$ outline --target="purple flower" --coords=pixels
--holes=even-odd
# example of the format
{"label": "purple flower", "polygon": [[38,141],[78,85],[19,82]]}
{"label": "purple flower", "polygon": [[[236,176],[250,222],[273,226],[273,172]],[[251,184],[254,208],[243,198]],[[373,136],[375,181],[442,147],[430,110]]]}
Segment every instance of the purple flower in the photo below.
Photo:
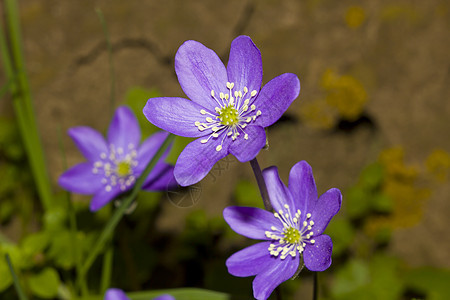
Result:
{"label": "purple flower", "polygon": [[300,92],[300,82],[295,74],[285,73],[271,80],[261,90],[262,78],[262,61],[260,51],[248,36],[239,36],[232,42],[227,69],[215,52],[196,41],[187,41],[178,49],[175,59],[175,69],[180,85],[190,101],[183,98],[155,98],[149,99],[144,109],[144,114],[151,123],[174,134],[198,139],[187,145],[180,155],[175,166],[174,174],[178,183],[184,187],[193,184],[204,178],[217,161],[231,153],[242,163],[254,159],[266,142],[266,136],[264,128],[273,124],[280,118]]}
{"label": "purple flower", "polygon": [[249,238],[266,240],[246,248],[232,255],[226,262],[230,274],[241,277],[256,276],[253,282],[253,290],[255,299],[267,299],[275,288],[280,284],[293,276],[299,267],[300,258],[303,254],[304,265],[311,271],[323,271],[331,265],[332,241],[328,235],[322,234],[331,219],[340,209],[342,197],[338,189],[332,188],[318,198],[317,191],[311,168],[304,160],[296,164],[290,171],[288,189],[281,181],[276,167],[267,168],[263,172],[274,213],[257,208],[247,207],[226,207],[223,214],[226,221],[234,231]]}
{"label": "purple flower", "polygon": [[[111,288],[112,289],[108,289],[105,294],[104,300],[130,300],[126,295],[121,289]],[[166,295],[161,295],[155,298],[152,299],[154,300],[175,300],[175,298],[173,296],[165,294]]]}
{"label": "purple flower", "polygon": [[[168,134],[167,132],[159,132],[152,135],[140,145],[141,133],[136,117],[129,108],[122,106],[117,109],[107,133],[107,140],[97,131],[89,127],[80,126],[69,129],[68,133],[88,161],[75,165],[60,176],[58,182],[60,186],[69,191],[81,194],[94,194],[90,205],[90,211],[97,211],[121,193],[129,190],[134,186],[135,182],[164,141]],[[173,167],[163,161],[168,152],[167,151],[146,179],[143,188],[147,190],[163,190],[177,185],[173,176]]]}

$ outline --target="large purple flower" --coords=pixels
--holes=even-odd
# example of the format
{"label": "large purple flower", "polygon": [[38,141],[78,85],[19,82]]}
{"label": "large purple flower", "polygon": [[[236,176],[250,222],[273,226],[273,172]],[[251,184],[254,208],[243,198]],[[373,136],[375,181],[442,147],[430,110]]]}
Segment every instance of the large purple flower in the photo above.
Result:
{"label": "large purple flower", "polygon": [[217,161],[231,153],[242,163],[254,158],[265,144],[266,138],[264,128],[276,122],[287,109],[300,92],[300,82],[295,74],[285,73],[271,80],[261,90],[262,78],[262,61],[260,51],[248,36],[239,36],[232,42],[227,69],[215,52],[196,41],[187,41],[179,48],[175,58],[175,69],[180,85],[190,101],[183,98],[155,98],[149,99],[144,109],[144,114],[151,123],[165,130],[181,136],[199,138],[186,146],[175,165],[174,175],[179,184],[183,186],[194,184],[204,178]]}
{"label": "large purple flower", "polygon": [[[141,133],[136,117],[129,108],[122,106],[117,109],[107,133],[107,140],[97,131],[89,127],[80,126],[69,129],[69,134],[81,152],[86,157],[87,162],[78,164],[68,170],[60,176],[58,182],[60,186],[69,191],[81,194],[94,194],[90,206],[91,211],[97,211],[121,193],[131,189],[137,179],[160,147],[167,136],[168,132],[159,132],[152,135],[140,145]],[[166,152],[146,179],[143,188],[147,190],[163,190],[177,185],[173,175],[173,167],[163,161],[168,152]]]}
{"label": "large purple flower", "polygon": [[[111,288],[112,289],[108,289],[105,294],[104,300],[130,300],[126,295],[121,289]],[[165,294],[152,299],[155,300],[174,300],[176,299],[172,296],[167,294]]]}
{"label": "large purple flower", "polygon": [[253,282],[253,290],[255,299],[267,299],[275,288],[280,284],[293,276],[299,267],[300,258],[303,254],[304,265],[311,271],[323,271],[331,265],[332,241],[328,235],[322,234],[331,219],[340,209],[342,196],[338,189],[332,188],[318,198],[317,191],[311,168],[304,160],[294,165],[290,172],[288,189],[281,181],[276,167],[267,168],[263,172],[274,213],[257,208],[247,207],[226,207],[223,214],[226,221],[234,231],[249,238],[266,240],[246,248],[232,255],[226,262],[230,274],[241,277],[256,276]]}

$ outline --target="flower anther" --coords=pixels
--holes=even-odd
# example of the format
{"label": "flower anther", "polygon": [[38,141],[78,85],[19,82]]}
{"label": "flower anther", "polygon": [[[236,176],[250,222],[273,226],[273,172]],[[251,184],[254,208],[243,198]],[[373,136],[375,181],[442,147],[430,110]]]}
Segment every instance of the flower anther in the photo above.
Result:
{"label": "flower anther", "polygon": [[113,143],[108,147],[110,148],[109,155],[105,153],[100,153],[100,160],[96,161],[93,166],[92,173],[97,174],[102,171],[104,176],[101,181],[105,186],[105,191],[110,192],[114,186],[118,185],[121,191],[123,191],[134,184],[136,180],[136,177],[134,173],[134,168],[138,165],[137,156],[137,152],[133,144],[129,143],[127,151],[120,147],[116,148]]}
{"label": "flower anther", "polygon": [[284,206],[284,211],[280,209],[279,211],[274,213],[274,217],[280,221],[280,227],[272,226],[269,231],[265,231],[265,235],[269,238],[273,240],[268,249],[269,253],[274,256],[283,259],[290,255],[294,258],[297,254],[301,255],[307,243],[310,244],[314,244],[315,240],[310,238],[313,236],[312,228],[314,223],[311,219],[311,213],[306,214],[306,217],[304,221],[300,223],[301,215],[301,211],[299,210],[292,215],[289,207],[286,203]]}
{"label": "flower anther", "polygon": [[206,116],[204,122],[196,121],[194,125],[198,128],[199,131],[210,130],[210,134],[208,138],[201,140],[201,143],[205,144],[212,138],[218,138],[223,131],[227,134],[223,136],[221,144],[216,147],[216,151],[222,150],[223,141],[227,137],[231,138],[234,142],[242,133],[246,141],[249,137],[244,128],[262,114],[260,110],[256,110],[256,104],[250,104],[255,98],[258,93],[255,89],[249,93],[248,87],[244,87],[242,91],[233,91],[234,86],[234,82],[227,82],[226,85],[229,91],[227,94],[219,93],[218,98],[215,91],[211,89],[211,96],[217,104],[214,114],[203,109],[199,112]]}

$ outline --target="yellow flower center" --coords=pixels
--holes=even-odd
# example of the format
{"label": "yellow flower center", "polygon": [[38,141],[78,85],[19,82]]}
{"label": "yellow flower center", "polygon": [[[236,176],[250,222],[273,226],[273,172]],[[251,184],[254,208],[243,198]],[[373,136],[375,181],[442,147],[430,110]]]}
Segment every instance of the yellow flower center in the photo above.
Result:
{"label": "yellow flower center", "polygon": [[301,236],[299,230],[295,228],[291,227],[284,229],[284,238],[283,238],[287,243],[292,244],[296,244],[300,242]]}
{"label": "yellow flower center", "polygon": [[117,166],[116,172],[119,177],[125,177],[131,174],[132,169],[130,163],[127,161],[122,161],[118,163]]}
{"label": "yellow flower center", "polygon": [[234,126],[238,124],[239,122],[239,114],[233,104],[229,104],[229,105],[224,107],[220,109],[219,115],[217,118],[219,119],[221,124],[227,126]]}

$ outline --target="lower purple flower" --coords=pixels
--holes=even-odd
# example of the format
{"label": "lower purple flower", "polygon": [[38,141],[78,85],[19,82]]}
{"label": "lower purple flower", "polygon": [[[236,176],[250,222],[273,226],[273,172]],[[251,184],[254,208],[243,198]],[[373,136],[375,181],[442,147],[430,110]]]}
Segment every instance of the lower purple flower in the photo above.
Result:
{"label": "lower purple flower", "polygon": [[[68,132],[81,152],[88,161],[74,166],[60,176],[58,182],[60,186],[69,191],[81,194],[94,194],[90,204],[90,211],[97,211],[120,194],[131,189],[151,159],[155,155],[167,136],[168,132],[157,132],[140,144],[141,134],[137,119],[129,108],[122,106],[117,109],[107,133],[107,142],[97,130],[83,126],[72,128]],[[143,189],[154,191],[163,190],[177,186],[173,173],[174,167],[163,161],[169,151],[168,149],[161,159],[155,166],[145,181]]]}
{"label": "lower purple flower", "polygon": [[[126,295],[121,289],[111,288],[112,289],[108,289],[105,294],[104,300],[130,300]],[[176,299],[172,296],[167,294],[163,295],[161,295],[157,297],[152,299],[153,300],[174,300]]]}
{"label": "lower purple flower", "polygon": [[273,213],[258,208],[248,207],[226,207],[223,214],[226,221],[234,231],[249,238],[266,240],[246,248],[232,255],[226,262],[229,274],[240,277],[256,276],[253,282],[253,294],[256,299],[267,299],[277,286],[288,279],[294,276],[299,266],[301,255],[305,265],[310,271],[324,271],[331,265],[332,243],[331,238],[323,233],[330,220],[340,209],[342,197],[341,193],[336,187],[329,190],[318,199],[317,191],[311,167],[304,160],[294,165],[290,172],[288,188],[284,185],[280,178],[276,167],[271,167],[264,170],[263,174],[274,211]]}

